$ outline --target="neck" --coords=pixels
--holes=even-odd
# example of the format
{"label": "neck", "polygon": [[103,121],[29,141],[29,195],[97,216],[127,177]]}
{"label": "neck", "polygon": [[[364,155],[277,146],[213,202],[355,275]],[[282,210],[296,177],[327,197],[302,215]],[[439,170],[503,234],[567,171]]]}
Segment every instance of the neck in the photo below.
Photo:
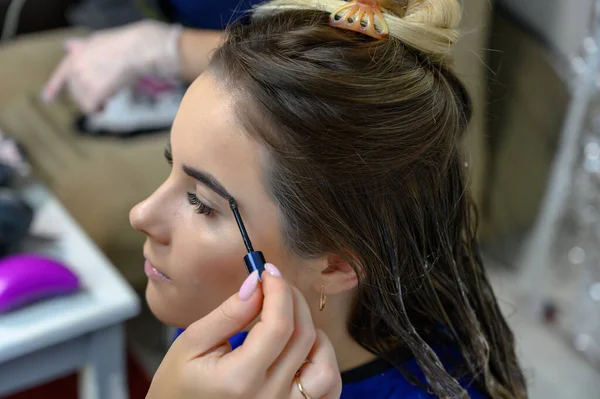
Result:
{"label": "neck", "polygon": [[339,369],[342,373],[360,366],[375,360],[377,356],[363,348],[351,337],[346,332],[346,337],[338,337],[334,340],[332,337],[332,341],[338,362]]}
{"label": "neck", "polygon": [[[332,310],[335,306],[330,307],[332,308],[326,309],[321,313],[313,314],[317,327],[324,331],[328,337],[334,348],[340,372],[344,372],[375,360],[378,357],[365,349],[354,340],[350,335],[347,329],[347,321],[341,315],[348,314],[337,310]],[[334,301],[331,301],[332,306]]]}

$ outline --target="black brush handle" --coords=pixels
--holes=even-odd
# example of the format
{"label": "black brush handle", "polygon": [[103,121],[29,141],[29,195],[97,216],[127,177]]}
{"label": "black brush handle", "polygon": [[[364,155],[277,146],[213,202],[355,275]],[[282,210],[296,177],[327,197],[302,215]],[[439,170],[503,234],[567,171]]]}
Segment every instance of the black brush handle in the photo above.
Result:
{"label": "black brush handle", "polygon": [[249,274],[256,270],[258,271],[259,280],[263,272],[266,261],[262,252],[260,251],[252,251],[247,254],[244,258],[245,265],[248,273]]}

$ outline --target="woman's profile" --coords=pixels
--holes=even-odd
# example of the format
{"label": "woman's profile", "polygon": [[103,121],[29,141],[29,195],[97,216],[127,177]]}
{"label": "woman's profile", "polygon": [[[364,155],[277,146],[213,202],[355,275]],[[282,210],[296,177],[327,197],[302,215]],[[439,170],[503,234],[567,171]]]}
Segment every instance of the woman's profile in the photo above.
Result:
{"label": "woman's profile", "polygon": [[[373,398],[527,398],[525,382],[516,357],[513,335],[501,313],[477,250],[475,210],[467,192],[465,167],[459,144],[467,126],[472,106],[467,91],[452,70],[450,51],[457,38],[460,6],[457,0],[342,1],[338,0],[274,0],[257,7],[251,15],[233,24],[212,57],[209,69],[190,86],[174,123],[166,154],[173,170],[158,190],[131,211],[132,225],[147,236],[144,252],[149,280],[146,295],[151,310],[164,323],[186,329],[165,359],[153,384],[154,392],[169,392],[162,382],[174,375],[200,397],[334,398]],[[242,258],[246,252],[227,199],[234,197],[255,248],[260,249],[271,264],[261,284],[254,273],[246,279]],[[181,364],[210,358],[210,367],[195,366],[193,383]],[[320,357],[325,364],[336,373],[316,373]],[[317,383],[325,374],[331,382],[326,390]],[[185,345],[197,348],[194,356],[183,355]],[[249,318],[234,328],[236,317]],[[221,304],[241,287],[240,294]],[[260,321],[253,320],[262,311]]]}

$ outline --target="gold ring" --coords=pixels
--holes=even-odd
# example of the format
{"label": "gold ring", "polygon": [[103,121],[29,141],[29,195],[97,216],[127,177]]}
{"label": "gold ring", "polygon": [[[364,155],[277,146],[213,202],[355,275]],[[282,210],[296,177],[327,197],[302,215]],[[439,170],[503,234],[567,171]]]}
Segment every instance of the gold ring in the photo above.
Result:
{"label": "gold ring", "polygon": [[298,372],[295,376],[294,380],[300,392],[303,396],[306,399],[312,399],[310,395],[307,393],[305,391],[300,381],[300,375]]}

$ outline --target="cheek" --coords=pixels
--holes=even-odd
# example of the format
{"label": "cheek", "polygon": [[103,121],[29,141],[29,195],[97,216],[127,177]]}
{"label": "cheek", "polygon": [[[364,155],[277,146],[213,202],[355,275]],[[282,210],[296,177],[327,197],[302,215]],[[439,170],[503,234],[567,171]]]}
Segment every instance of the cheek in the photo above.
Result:
{"label": "cheek", "polygon": [[184,328],[193,322],[205,316],[236,292],[246,277],[243,258],[246,253],[239,232],[226,230],[211,230],[209,225],[199,228],[195,225],[184,225],[174,232],[169,257],[169,277],[173,280],[169,283],[150,281],[146,296],[151,309],[158,318],[166,324]]}
{"label": "cheek", "polygon": [[231,290],[224,290],[228,286],[233,286],[237,281],[242,282],[245,277],[245,270],[243,266],[244,247],[240,237],[233,232],[216,231],[218,232],[207,232],[199,236],[193,236],[193,232],[181,237],[179,246],[174,241],[173,250],[173,256],[182,267],[175,266],[178,279],[181,284],[200,287],[213,286],[223,289],[223,294],[228,296],[232,294]]}
{"label": "cheek", "polygon": [[216,228],[208,223],[201,228],[192,225],[189,231],[182,231],[176,243],[174,239],[173,254],[183,266],[177,270],[182,284],[204,289],[217,290],[222,293],[222,299],[233,294],[246,276],[243,259],[246,252],[240,235],[234,227],[229,224],[224,228]]}
{"label": "cheek", "polygon": [[256,238],[253,242],[255,250],[262,251],[267,262],[275,265],[281,272],[284,278],[287,282],[300,288],[299,283],[299,278],[302,268],[301,261],[289,253],[286,245],[284,245],[283,239],[279,229],[275,228],[272,230],[265,229],[255,236]]}
{"label": "cheek", "polygon": [[252,242],[255,250],[262,251],[267,262],[273,264],[278,267],[286,279],[292,278],[291,272],[293,260],[289,255],[287,248],[284,244],[283,235],[280,226],[281,223],[279,215],[274,205],[267,208],[262,216],[262,220],[253,219],[248,224]]}

